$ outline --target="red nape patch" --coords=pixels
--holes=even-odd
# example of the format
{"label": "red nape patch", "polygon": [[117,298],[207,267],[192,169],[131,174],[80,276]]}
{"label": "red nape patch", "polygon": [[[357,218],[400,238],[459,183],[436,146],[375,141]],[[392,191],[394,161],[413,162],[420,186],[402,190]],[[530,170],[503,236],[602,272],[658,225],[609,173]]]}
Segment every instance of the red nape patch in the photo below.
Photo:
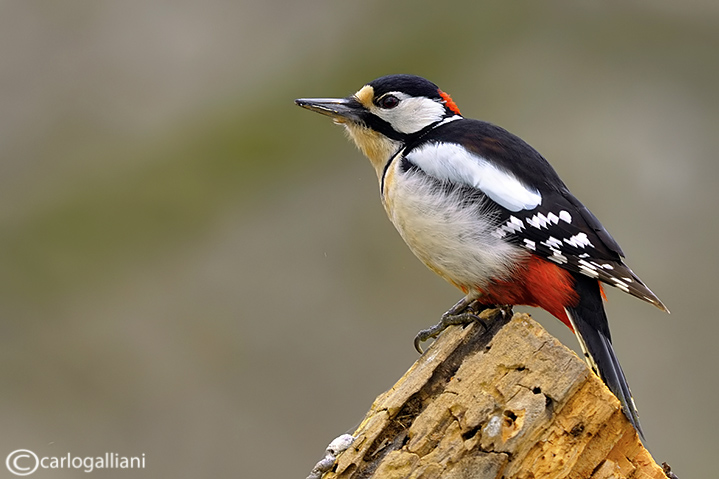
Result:
{"label": "red nape patch", "polygon": [[452,99],[449,94],[446,93],[441,90],[438,91],[440,96],[444,101],[445,102],[445,106],[451,110],[453,112],[458,115],[461,115],[460,111],[458,107]]}

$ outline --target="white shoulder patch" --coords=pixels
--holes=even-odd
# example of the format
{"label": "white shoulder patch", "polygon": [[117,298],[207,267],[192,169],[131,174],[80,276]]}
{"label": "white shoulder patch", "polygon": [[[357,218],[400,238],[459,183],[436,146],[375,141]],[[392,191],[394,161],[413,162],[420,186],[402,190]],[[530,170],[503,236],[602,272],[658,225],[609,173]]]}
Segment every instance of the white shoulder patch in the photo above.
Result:
{"label": "white shoulder patch", "polygon": [[522,210],[531,210],[541,204],[542,198],[538,190],[524,184],[512,174],[497,167],[484,158],[470,152],[457,143],[429,143],[410,152],[406,157],[429,175],[441,180],[445,180],[468,185],[479,189],[491,199],[508,210],[515,212]]}

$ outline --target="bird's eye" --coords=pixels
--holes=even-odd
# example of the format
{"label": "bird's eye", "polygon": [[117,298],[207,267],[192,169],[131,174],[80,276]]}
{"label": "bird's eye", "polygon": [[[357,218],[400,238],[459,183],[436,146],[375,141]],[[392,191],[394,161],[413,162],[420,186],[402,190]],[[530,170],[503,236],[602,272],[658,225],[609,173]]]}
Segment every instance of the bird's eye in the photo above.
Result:
{"label": "bird's eye", "polygon": [[396,96],[392,95],[387,95],[383,97],[378,101],[378,106],[384,109],[391,109],[395,107],[399,104],[400,100]]}

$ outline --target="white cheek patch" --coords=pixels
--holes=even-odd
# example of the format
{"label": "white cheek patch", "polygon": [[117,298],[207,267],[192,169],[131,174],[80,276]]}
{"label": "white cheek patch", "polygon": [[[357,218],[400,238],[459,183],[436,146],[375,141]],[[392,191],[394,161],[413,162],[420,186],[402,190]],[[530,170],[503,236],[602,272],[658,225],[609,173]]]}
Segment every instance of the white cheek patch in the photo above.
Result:
{"label": "white cheek patch", "polygon": [[372,113],[387,122],[398,132],[406,134],[411,134],[421,130],[426,127],[441,120],[445,114],[445,107],[443,104],[425,97],[412,97],[400,92],[392,92],[388,94],[396,96],[400,101],[398,105],[392,109],[383,109],[373,105],[369,108]]}
{"label": "white cheek patch", "polygon": [[408,160],[415,164],[429,175],[440,180],[463,184],[479,189],[492,200],[508,210],[514,212],[533,209],[541,204],[542,197],[539,191],[526,185],[510,173],[495,166],[487,160],[470,152],[458,144],[450,143],[430,143],[410,152],[407,156]]}

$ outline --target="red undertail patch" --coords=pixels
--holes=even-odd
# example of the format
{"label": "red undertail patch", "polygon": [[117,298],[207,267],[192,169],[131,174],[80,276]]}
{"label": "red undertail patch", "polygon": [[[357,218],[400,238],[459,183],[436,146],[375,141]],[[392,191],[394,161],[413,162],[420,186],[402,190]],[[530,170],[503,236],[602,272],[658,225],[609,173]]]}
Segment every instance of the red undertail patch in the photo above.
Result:
{"label": "red undertail patch", "polygon": [[601,281],[598,281],[599,285],[599,289],[602,297],[605,302],[607,302],[608,301],[603,285]]}
{"label": "red undertail patch", "polygon": [[560,320],[571,329],[573,329],[565,311],[566,307],[575,306],[579,299],[574,289],[574,280],[570,272],[549,261],[543,259],[537,256],[532,255],[522,268],[509,280],[495,280],[487,290],[482,291],[483,295],[481,299],[484,304],[500,304],[523,305],[542,308]]}

